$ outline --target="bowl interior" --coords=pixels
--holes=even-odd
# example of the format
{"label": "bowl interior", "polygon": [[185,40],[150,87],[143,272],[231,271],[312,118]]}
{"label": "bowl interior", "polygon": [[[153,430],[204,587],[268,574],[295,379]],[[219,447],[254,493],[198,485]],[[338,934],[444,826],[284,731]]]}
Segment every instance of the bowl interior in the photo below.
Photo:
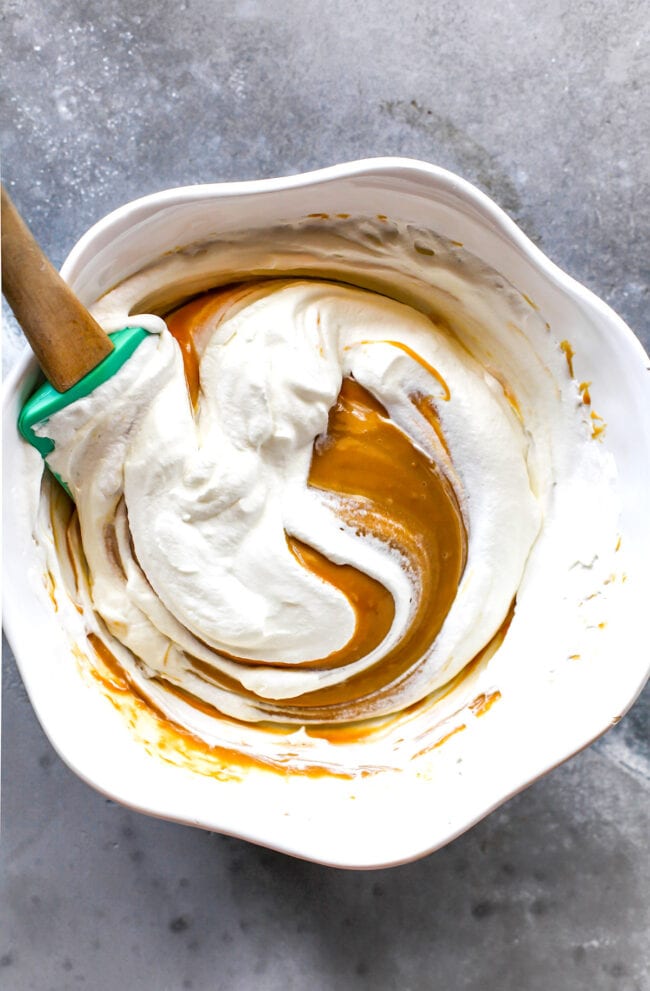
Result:
{"label": "bowl interior", "polygon": [[560,338],[568,338],[574,346],[577,377],[594,383],[599,409],[608,425],[605,443],[616,459],[622,494],[621,536],[627,552],[628,583],[616,628],[611,631],[610,662],[560,669],[551,657],[544,677],[530,684],[519,674],[503,685],[501,702],[489,720],[480,720],[438,749],[424,768],[349,780],[277,775],[258,771],[217,780],[155,758],[133,738],[121,716],[80,678],[70,645],[43,586],[42,567],[32,540],[33,500],[26,499],[25,479],[37,469],[37,455],[20,441],[14,424],[37,371],[26,355],[8,379],[5,401],[5,622],[25,683],[42,725],[59,753],[85,780],[112,797],[141,811],[237,835],[302,857],[347,867],[381,866],[411,859],[442,845],[534,779],[605,731],[631,704],[647,677],[647,660],[637,649],[645,633],[643,596],[650,574],[650,531],[646,518],[647,493],[650,489],[650,405],[647,356],[629,330],[611,310],[550,263],[494,204],[463,180],[422,163],[381,159],[285,179],[171,190],[128,205],[97,224],[74,248],[62,272],[87,305],[121,280],[175,248],[250,227],[268,227],[314,214],[382,215],[435,230],[487,261],[533,301]]}

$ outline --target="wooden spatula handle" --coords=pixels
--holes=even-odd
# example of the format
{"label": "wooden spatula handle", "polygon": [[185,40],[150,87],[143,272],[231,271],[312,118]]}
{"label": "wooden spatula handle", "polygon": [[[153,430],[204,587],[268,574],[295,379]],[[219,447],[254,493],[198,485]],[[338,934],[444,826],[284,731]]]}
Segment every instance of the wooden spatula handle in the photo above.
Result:
{"label": "wooden spatula handle", "polygon": [[3,292],[27,338],[46,377],[59,393],[68,390],[103,360],[114,349],[110,339],[73,293],[43,253],[20,216],[6,191],[2,185],[0,225]]}

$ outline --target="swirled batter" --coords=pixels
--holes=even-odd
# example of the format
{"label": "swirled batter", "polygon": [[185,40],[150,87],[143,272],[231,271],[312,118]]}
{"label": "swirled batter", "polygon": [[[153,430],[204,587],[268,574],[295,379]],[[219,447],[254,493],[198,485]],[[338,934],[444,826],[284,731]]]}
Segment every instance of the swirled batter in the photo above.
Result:
{"label": "swirled batter", "polygon": [[[532,302],[464,248],[421,228],[388,220],[317,217],[291,221],[272,230],[243,231],[171,253],[127,278],[93,306],[94,315],[108,331],[135,324],[152,331],[120,372],[85,399],[55,414],[42,430],[56,445],[48,461],[71,486],[74,508],[56,483],[43,482],[34,535],[42,554],[49,596],[74,650],[146,744],[164,757],[213,774],[249,763],[313,773],[360,774],[383,768],[402,768],[467,728],[502,695],[495,712],[504,711],[513,677],[526,684],[532,651],[544,659],[587,654],[602,622],[602,591],[614,570],[618,505],[612,471],[560,345],[571,327],[559,327],[557,339]],[[43,469],[33,463],[35,487]]]}
{"label": "swirled batter", "polygon": [[169,314],[165,331],[145,341],[121,372],[87,399],[55,415],[46,428],[57,444],[49,463],[68,481],[75,499],[93,609],[112,636],[147,676],[236,719],[305,723],[346,721],[398,711],[448,681],[488,643],[508,614],[541,521],[527,466],[528,441],[506,389],[432,316],[383,294],[324,279],[267,279],[204,294]]}

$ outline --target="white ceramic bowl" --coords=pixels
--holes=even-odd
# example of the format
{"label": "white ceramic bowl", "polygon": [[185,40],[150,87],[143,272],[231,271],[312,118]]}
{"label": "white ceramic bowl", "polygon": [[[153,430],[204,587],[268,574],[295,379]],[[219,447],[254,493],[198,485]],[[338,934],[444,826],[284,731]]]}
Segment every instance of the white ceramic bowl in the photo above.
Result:
{"label": "white ceramic bowl", "polygon": [[4,434],[5,470],[5,627],[40,724],[63,759],[88,783],[118,801],[146,813],[234,835],[298,856],[342,867],[380,867],[414,859],[445,844],[546,771],[581,749],[614,724],[632,703],[647,678],[647,590],[650,586],[650,530],[647,513],[650,484],[650,383],[648,359],[636,338],[611,309],[551,263],[495,204],[466,181],[432,165],[404,159],[378,159],[340,165],[309,174],[278,179],[187,187],[155,194],[126,205],[95,225],[76,245],[63,267],[63,275],[86,304],[167,250],[234,230],[267,225],[317,212],[388,216],[429,227],[484,259],[535,302],[553,327],[564,327],[580,357],[580,377],[597,383],[599,411],[607,421],[606,445],[616,458],[623,501],[620,529],[627,551],[628,579],[620,619],[605,663],[560,666],[549,656],[547,669],[505,686],[495,710],[435,751],[425,773],[381,774],[349,780],[254,771],[238,780],[217,780],[165,762],[147,753],[103,694],[82,679],[52,604],[43,590],[23,487],[24,449],[15,427],[18,410],[34,381],[37,368],[29,352],[22,357],[6,382]]}

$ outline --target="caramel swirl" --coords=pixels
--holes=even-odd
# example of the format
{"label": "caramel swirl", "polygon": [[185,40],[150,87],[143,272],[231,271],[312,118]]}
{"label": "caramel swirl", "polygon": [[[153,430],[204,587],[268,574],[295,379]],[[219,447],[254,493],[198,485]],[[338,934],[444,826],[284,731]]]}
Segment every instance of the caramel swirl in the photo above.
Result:
{"label": "caramel swirl", "polygon": [[[88,595],[116,645],[146,674],[162,708],[182,706],[200,720],[210,711],[238,720],[300,725],[349,723],[402,710],[453,678],[496,632],[511,601],[513,577],[493,595],[486,570],[470,562],[502,532],[510,510],[474,487],[470,503],[454,459],[460,448],[465,462],[480,450],[476,439],[459,431],[466,419],[465,391],[471,385],[478,415],[490,426],[496,459],[492,470],[506,473],[514,500],[528,499],[528,478],[520,454],[505,443],[521,428],[501,384],[476,373],[462,349],[426,314],[367,290],[320,280],[269,278],[224,287],[195,297],[166,315],[168,333],[144,343],[125,367],[120,385],[127,409],[111,421],[110,402],[98,405],[86,429],[70,444],[57,437],[55,455],[72,459],[61,471],[71,482],[79,516],[80,576],[88,575]],[[518,576],[524,555],[514,541],[506,550],[506,570]],[[110,461],[97,460],[95,436],[101,436]],[[533,510],[523,503],[526,533],[536,524]],[[84,465],[84,486],[74,490],[75,465]],[[482,626],[475,630],[469,616],[482,612]],[[482,522],[473,528],[470,507]]]}
{"label": "caramel swirl", "polygon": [[[466,558],[466,533],[458,503],[450,483],[434,463],[420,452],[403,432],[391,423],[386,410],[357,382],[346,378],[331,413],[325,442],[316,445],[309,475],[310,485],[347,496],[340,509],[341,518],[364,534],[369,533],[400,553],[415,578],[416,599],[408,632],[397,646],[366,671],[333,688],[300,697],[299,706],[320,706],[361,700],[400,679],[425,655],[438,633],[454,599]],[[360,624],[372,618],[365,600],[358,595],[356,574],[342,589],[357,606]],[[388,618],[380,613],[377,618],[380,630]]]}
{"label": "caramel swirl", "polygon": [[[62,627],[81,631],[78,641],[131,724],[142,716],[144,733],[167,759],[187,745],[193,769],[217,753],[224,763],[359,774],[429,762],[463,742],[462,728],[484,730],[512,700],[502,675],[532,664],[520,648],[543,623],[539,588],[557,605],[561,637],[537,643],[538,662],[564,638],[569,657],[588,656],[605,620],[592,612],[603,600],[593,589],[596,573],[613,574],[607,551],[617,511],[593,434],[602,434],[602,423],[591,411],[591,383],[572,383],[572,348],[556,342],[528,299],[460,245],[410,223],[332,213],[224,235],[168,254],[128,277],[94,305],[93,313],[107,330],[141,322],[151,333],[120,371],[86,399],[51,416],[46,429],[55,446],[47,462],[69,485],[76,510],[62,509],[45,478],[36,534],[43,550],[45,583]],[[586,527],[576,508],[587,503],[599,508]],[[602,538],[592,540],[596,519],[603,519]]]}
{"label": "caramel swirl", "polygon": [[[453,601],[466,559],[466,533],[458,502],[450,482],[435,463],[416,448],[408,436],[391,422],[387,409],[353,378],[345,378],[336,402],[330,411],[327,433],[316,439],[308,480],[311,487],[344,496],[337,509],[342,520],[362,535],[375,537],[400,555],[414,579],[415,598],[409,630],[399,644],[366,670],[331,688],[316,690],[285,701],[296,719],[303,710],[319,710],[319,717],[334,718],[339,704],[361,703],[363,699],[403,678],[427,652],[439,631]],[[356,623],[353,637],[340,649],[306,664],[313,668],[330,669],[344,666],[362,658],[386,638],[395,614],[393,598],[381,584],[351,565],[336,565],[313,548],[288,535],[290,550],[305,568],[343,592],[354,610]],[[196,407],[200,386],[198,352],[196,340],[209,322],[217,322],[252,289],[239,287],[206,294],[178,309],[168,320],[168,327],[181,348],[189,394]],[[443,388],[446,401],[451,395],[442,377],[407,346],[399,342],[387,341],[420,363]],[[412,400],[432,426],[431,397],[419,395]],[[195,660],[195,667],[220,681],[217,672]],[[445,443],[436,421],[436,436]]]}

